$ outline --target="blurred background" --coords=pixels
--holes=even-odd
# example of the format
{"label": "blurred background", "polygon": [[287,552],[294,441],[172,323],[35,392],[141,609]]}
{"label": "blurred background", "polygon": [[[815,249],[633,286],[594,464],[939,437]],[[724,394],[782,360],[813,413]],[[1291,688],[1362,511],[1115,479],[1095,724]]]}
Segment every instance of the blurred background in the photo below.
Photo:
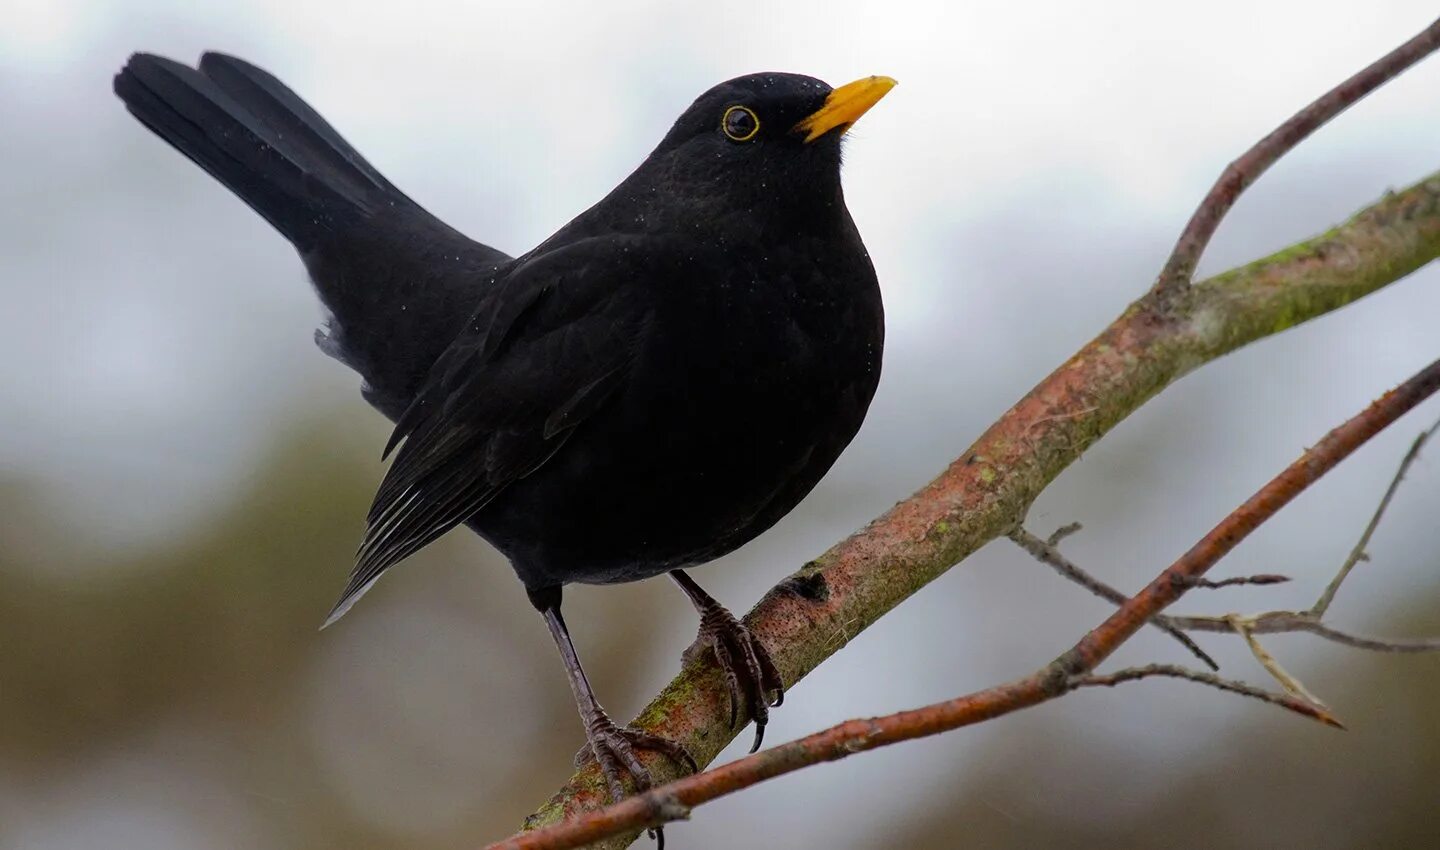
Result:
{"label": "blurred background", "polygon": [[[583,735],[550,640],[505,563],[475,538],[457,532],[400,568],[335,629],[315,631],[342,584],[376,482],[387,425],[359,399],[357,378],[311,345],[320,312],[291,248],[234,197],[131,120],[109,90],[111,76],[134,49],[190,60],[219,48],[263,65],[302,93],[401,188],[460,229],[513,254],[533,245],[622,179],[695,95],[724,78],[764,69],[803,71],[836,83],[877,72],[902,84],[850,134],[845,188],[885,288],[890,336],[883,382],[864,431],[810,500],[761,540],[695,574],[715,596],[743,612],[778,578],[927,481],[996,416],[1146,288],[1191,209],[1228,161],[1304,103],[1417,32],[1436,14],[1432,2],[970,3],[940,2],[489,4],[0,0],[0,592],[0,848],[471,848],[508,833],[567,776]],[[1421,847],[1440,843],[1440,658],[1368,655],[1294,635],[1266,643],[1352,727],[1347,734],[1183,682],[1084,693],[998,722],[808,770],[705,807],[669,836],[677,847]],[[1029,523],[1041,535],[1071,520],[1087,525],[1066,551],[1117,586],[1134,590],[1308,444],[1440,353],[1440,267],[1432,267],[1354,306],[1208,366],[1155,400],[1089,452],[1038,501]],[[988,547],[866,632],[793,691],[768,733],[776,743],[848,718],[915,706],[1011,678],[1050,659],[1107,610],[1003,541]],[[1204,259],[1202,273],[1220,271],[1327,228],[1384,193],[1440,170],[1440,58],[1384,87],[1284,160],[1239,203]],[[1410,440],[1440,412],[1434,401],[1381,436],[1237,550],[1218,573],[1290,573],[1291,585],[1191,595],[1183,609],[1211,613],[1309,605],[1354,543]],[[1331,617],[1358,632],[1397,636],[1440,633],[1440,447],[1415,468]],[[674,588],[658,582],[571,591],[565,610],[602,701],[627,718],[674,672],[697,623]],[[1201,636],[1229,675],[1264,683],[1264,674],[1234,638]],[[1147,629],[1113,663],[1188,662],[1174,643]]]}

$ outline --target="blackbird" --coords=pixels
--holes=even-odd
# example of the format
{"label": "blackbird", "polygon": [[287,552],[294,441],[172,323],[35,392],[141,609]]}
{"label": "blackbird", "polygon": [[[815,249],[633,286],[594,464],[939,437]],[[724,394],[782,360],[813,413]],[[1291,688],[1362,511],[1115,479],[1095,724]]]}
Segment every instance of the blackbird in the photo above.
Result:
{"label": "blackbird", "polygon": [[641,789],[651,782],[636,750],[659,750],[694,771],[695,761],[677,743],[610,721],[590,687],[559,611],[563,585],[618,583],[669,573],[701,615],[700,639],[727,674],[733,727],[740,705],[756,721],[758,749],[770,708],[783,699],[783,683],[763,644],[682,570],[730,553],[775,524],[815,486],[857,432],[878,384],[884,332],[882,302],[873,266],[844,202],[840,178],[842,134],[896,83],[872,76],[835,89],[815,78],[785,73],[758,73],[719,84],[693,101],[647,158],[615,189],[534,249],[514,259],[445,225],[392,185],[307,104],[269,73],[234,57],[207,52],[196,69],[155,55],[135,54],[114,80],[115,91],[135,117],[239,196],[295,245],[329,314],[315,338],[322,350],[360,373],[364,398],[396,424],[385,455],[399,449],[377,492],[353,572],[326,625],[340,617],[391,566],[463,523],[506,555],[557,643],[593,754],[618,800],[625,771]]}

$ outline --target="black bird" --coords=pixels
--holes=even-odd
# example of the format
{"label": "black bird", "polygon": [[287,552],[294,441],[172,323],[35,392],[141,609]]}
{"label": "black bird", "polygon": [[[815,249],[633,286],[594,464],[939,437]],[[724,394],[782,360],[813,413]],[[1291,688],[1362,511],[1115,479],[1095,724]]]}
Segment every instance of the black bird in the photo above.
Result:
{"label": "black bird", "polygon": [[868,77],[836,89],[810,77],[775,72],[739,77],[704,92],[679,118],[654,150],[618,188],[518,259],[471,240],[431,215],[387,181],[322,118],[274,76],[237,58],[207,52],[196,69],[155,55],[135,54],[113,81],[131,114],[247,202],[295,245],[331,317],[315,337],[321,348],[362,375],[364,398],[397,424],[385,454],[400,447],[375,499],[353,574],[326,624],[340,617],[388,568],[463,522],[505,554],[547,623],[564,661],[592,751],[618,800],[622,768],[643,788],[650,780],[634,750],[656,749],[696,769],[679,744],[610,721],[591,691],[559,611],[564,584],[629,582],[668,572],[702,615],[701,640],[712,648],[730,683],[732,725],[741,701],[757,725],[757,749],[771,706],[783,699],[782,680],[762,645],[683,571],[737,549],[776,523],[813,488],[857,432],[878,384],[884,317],[875,272],[844,202],[840,178],[842,134],[895,84],[889,77]]}

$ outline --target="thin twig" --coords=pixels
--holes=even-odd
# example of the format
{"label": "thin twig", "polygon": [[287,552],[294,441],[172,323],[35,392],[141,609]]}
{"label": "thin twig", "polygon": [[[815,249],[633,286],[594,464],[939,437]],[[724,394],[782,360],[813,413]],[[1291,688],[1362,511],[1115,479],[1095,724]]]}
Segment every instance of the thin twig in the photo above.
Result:
{"label": "thin twig", "polygon": [[1440,651],[1440,638],[1398,639],[1388,639],[1360,636],[1338,630],[1318,621],[1303,622],[1297,630],[1311,633],[1319,637],[1341,644],[1364,650],[1403,653],[1420,653]]}
{"label": "thin twig", "polygon": [[1324,706],[1323,702],[1309,691],[1297,677],[1287,671],[1271,653],[1259,641],[1248,626],[1248,621],[1243,617],[1232,614],[1227,618],[1233,628],[1245,641],[1256,659],[1273,678],[1289,693],[1315,705]]}
{"label": "thin twig", "polygon": [[[1318,621],[1310,612],[1270,611],[1245,617],[1251,634],[1309,633],[1326,640],[1363,650],[1402,653],[1423,653],[1440,651],[1440,638],[1382,638],[1355,634]],[[1196,631],[1229,634],[1237,633],[1227,615],[1220,616],[1159,614],[1152,618],[1152,622],[1168,631],[1172,629],[1184,632]],[[1118,590],[1090,574],[1057,551],[1061,561],[1057,564],[1047,560],[1063,576],[1116,605],[1124,604],[1126,597]],[[1061,529],[1078,528],[1079,523]],[[1214,583],[1222,586],[1227,579]],[[1046,542],[1056,539],[1054,534]],[[1206,586],[1202,580],[1197,586]]]}
{"label": "thin twig", "polygon": [[[1252,634],[1263,634],[1305,632],[1344,645],[1363,650],[1402,653],[1419,653],[1440,651],[1440,638],[1397,639],[1362,636],[1335,628],[1316,620],[1309,613],[1288,611],[1271,611],[1245,618]],[[1235,633],[1233,626],[1225,617],[1171,615],[1165,619],[1171,624],[1186,631],[1202,631],[1220,633]]]}
{"label": "thin twig", "polygon": [[1149,621],[1188,590],[1183,579],[1200,577],[1264,522],[1360,446],[1440,388],[1439,359],[1327,435],[1227,517],[1153,581],[1062,655],[1030,676],[955,699],[882,717],[851,721],[635,795],[614,804],[511,837],[490,848],[564,850],[653,825],[664,803],[691,807],[817,763],[841,759],[860,751],[964,727],[1062,696],[1077,687],[1075,679],[1085,677]]}
{"label": "thin twig", "polygon": [[[1061,553],[1055,543],[1080,529],[1079,523],[1073,523],[1059,529],[1047,539],[1042,539],[1020,526],[1011,532],[1010,539],[1036,559],[1052,567],[1063,576],[1079,584],[1098,596],[1118,605],[1123,603],[1127,597],[1118,590],[1085,572]],[[1212,670],[1219,670],[1219,665],[1190,636],[1158,616],[1152,620],[1152,624],[1172,637],[1203,663]]]}
{"label": "thin twig", "polygon": [[1236,586],[1261,586],[1279,584],[1291,581],[1290,577],[1277,574],[1257,574],[1248,576],[1239,576],[1219,580],[1201,579],[1193,580],[1189,585],[1195,589],[1219,589]]}
{"label": "thin twig", "polygon": [[[1271,611],[1243,617],[1243,628],[1236,628],[1236,614],[1216,616],[1156,615],[1151,622],[1170,633],[1200,631],[1241,634],[1255,650],[1253,635],[1292,632],[1306,632],[1337,643],[1364,650],[1404,653],[1440,652],[1440,638],[1388,639],[1356,635],[1323,623],[1322,618],[1338,588],[1355,564],[1364,559],[1364,551],[1409,469],[1418,459],[1425,443],[1440,430],[1440,419],[1434,424],[1420,433],[1400,463],[1378,507],[1360,539],[1316,606],[1306,611]],[[1056,530],[1048,539],[1041,541],[1022,527],[1012,532],[1011,538],[1039,560],[1052,566],[1063,576],[1116,605],[1123,604],[1126,598],[1121,592],[1079,567],[1059,552],[1056,543],[1080,529],[1080,523],[1071,523]],[[1214,581],[1200,577],[1181,580],[1187,587],[1212,589],[1241,584],[1264,585],[1290,581],[1287,576],[1260,574]]]}
{"label": "thin twig", "polygon": [[1155,676],[1173,677],[1192,681],[1273,704],[1340,729],[1346,728],[1326,707],[1286,694],[1276,693],[1252,686],[1243,682],[1221,678],[1212,674],[1168,664],[1152,664],[1144,666],[1123,669],[1114,673],[1101,675],[1094,674],[1077,678],[1073,683],[1078,687],[1104,686],[1111,687],[1127,682]]}
{"label": "thin twig", "polygon": [[1186,579],[1198,578],[1262,524],[1371,437],[1440,388],[1440,360],[1437,360],[1326,436],[1228,516],[1147,587],[1115,611],[1109,619],[1058,660],[1075,675],[1093,669],[1151,617],[1187,592]]}
{"label": "thin twig", "polygon": [[1440,19],[1416,36],[1305,107],[1261,140],[1227,167],[1201,203],[1183,230],[1154,287],[1154,291],[1164,299],[1184,290],[1189,285],[1201,255],[1223,218],[1244,190],[1253,183],[1274,163],[1317,129],[1376,89],[1440,47]]}
{"label": "thin twig", "polygon": [[1368,558],[1366,551],[1372,537],[1409,468],[1418,458],[1425,443],[1440,427],[1439,420],[1434,425],[1419,434],[1400,464],[1376,510],[1358,541],[1335,576],[1327,586],[1315,604],[1308,612],[1317,620],[1323,617],[1340,587],[1356,564]]}
{"label": "thin twig", "polygon": [[1065,539],[1083,529],[1083,525],[1079,522],[1072,522],[1056,529],[1045,541],[1051,547],[1057,547]]}

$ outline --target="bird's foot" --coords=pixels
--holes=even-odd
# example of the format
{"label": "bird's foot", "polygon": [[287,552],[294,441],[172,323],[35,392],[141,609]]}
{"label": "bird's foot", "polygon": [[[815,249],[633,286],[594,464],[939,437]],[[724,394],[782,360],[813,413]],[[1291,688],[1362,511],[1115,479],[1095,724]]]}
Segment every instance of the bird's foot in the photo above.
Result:
{"label": "bird's foot", "polygon": [[654,785],[651,774],[637,756],[637,750],[650,750],[663,754],[692,773],[698,771],[698,766],[693,757],[679,744],[666,738],[628,726],[617,725],[602,711],[597,710],[586,722],[587,744],[576,754],[577,767],[597,760],[606,779],[613,801],[618,802],[626,795],[621,778],[625,772],[630,775],[638,791],[646,791]]}
{"label": "bird's foot", "polygon": [[756,734],[750,753],[760,748],[771,707],[778,707],[783,703],[784,691],[783,682],[766,649],[747,627],[724,607],[710,600],[701,611],[701,626],[696,642],[683,654],[686,662],[706,649],[711,650],[725,674],[730,694],[730,724],[732,729],[738,718],[738,708],[743,699],[750,716],[756,723]]}
{"label": "bird's foot", "polygon": [[[597,760],[605,778],[613,802],[619,802],[626,795],[621,777],[625,773],[629,774],[638,792],[646,791],[654,785],[653,777],[635,753],[640,749],[656,751],[665,755],[691,773],[698,772],[698,763],[679,743],[629,726],[616,725],[597,705],[593,713],[586,720],[587,743],[576,755],[575,762],[578,767]],[[656,827],[647,831],[657,842],[657,850],[664,850],[664,827]]]}

